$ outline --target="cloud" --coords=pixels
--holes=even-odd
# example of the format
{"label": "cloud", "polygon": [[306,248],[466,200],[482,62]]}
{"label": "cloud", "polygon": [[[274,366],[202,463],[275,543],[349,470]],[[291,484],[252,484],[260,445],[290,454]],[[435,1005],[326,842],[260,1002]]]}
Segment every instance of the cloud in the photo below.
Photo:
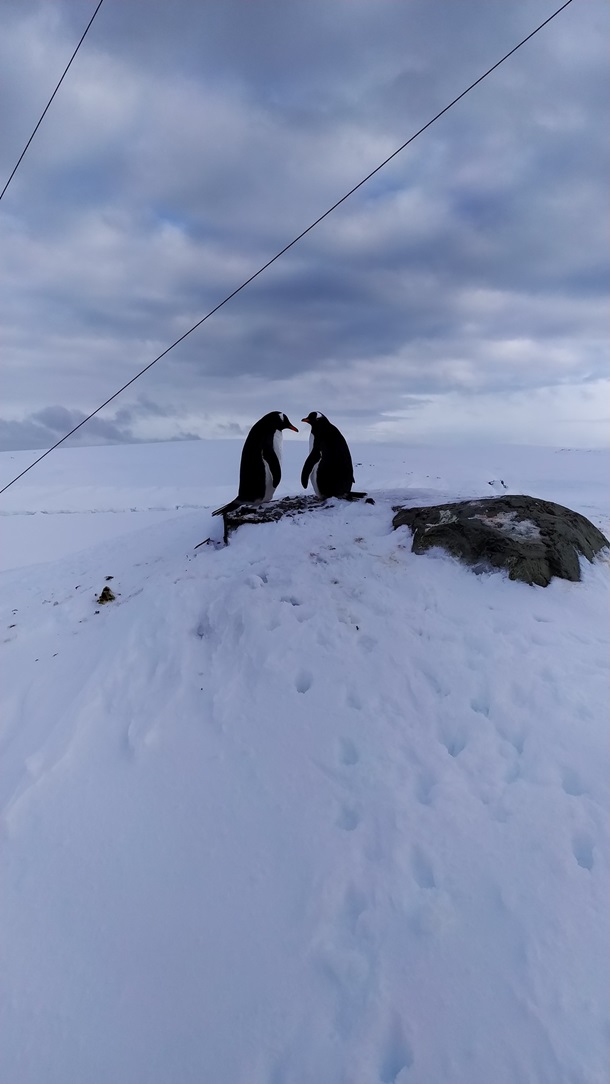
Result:
{"label": "cloud", "polygon": [[[155,439],[164,439],[158,425],[154,426],[153,434],[147,436],[147,425],[153,419],[168,418],[167,414],[156,404],[144,400],[130,408],[122,408],[110,416],[95,416],[66,441],[66,446],[106,444],[139,443]],[[46,407],[25,417],[14,419],[0,418],[0,450],[22,450],[46,448],[54,444],[82,422],[86,415],[81,411],[55,405]],[[165,439],[178,440],[198,439],[198,433],[186,431],[176,426],[174,418],[169,414],[170,425],[169,434]]]}
{"label": "cloud", "polygon": [[[152,0],[145,7],[128,0],[102,10],[1,205],[5,440],[34,448],[59,437],[60,419],[80,419],[160,353],[550,12],[543,0],[522,5],[380,0],[318,1],[288,10],[274,0],[177,8]],[[608,257],[605,236],[608,157],[604,135],[606,8],[600,0],[572,6],[308,236],[148,372],[137,385],[84,427],[79,439],[114,441],[241,433],[266,409],[323,409],[369,437],[387,434],[387,418],[405,395],[439,440],[445,428],[423,401],[518,395],[554,402],[550,389],[571,388],[579,418],[578,392],[605,376]],[[6,129],[0,149],[0,166],[7,175],[86,21],[81,4],[8,2],[0,53]],[[530,438],[549,439],[554,431],[547,408],[530,421]],[[523,428],[507,405],[507,433],[523,440]],[[394,416],[392,433],[410,432],[406,421]],[[482,432],[481,412],[470,412],[472,431]]]}

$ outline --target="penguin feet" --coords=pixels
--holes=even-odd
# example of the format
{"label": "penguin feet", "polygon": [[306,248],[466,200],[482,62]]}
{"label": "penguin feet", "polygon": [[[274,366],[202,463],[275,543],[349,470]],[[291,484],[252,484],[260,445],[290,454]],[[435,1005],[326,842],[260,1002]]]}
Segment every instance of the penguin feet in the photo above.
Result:
{"label": "penguin feet", "polygon": [[240,509],[253,509],[263,502],[251,501],[247,501],[237,498],[231,502],[224,506],[212,512],[212,516],[225,515]]}

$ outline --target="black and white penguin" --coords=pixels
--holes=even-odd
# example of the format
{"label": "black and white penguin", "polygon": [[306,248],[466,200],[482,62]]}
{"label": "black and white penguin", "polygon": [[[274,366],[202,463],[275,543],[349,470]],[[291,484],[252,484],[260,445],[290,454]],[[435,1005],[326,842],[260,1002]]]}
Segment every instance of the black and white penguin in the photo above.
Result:
{"label": "black and white penguin", "polygon": [[228,504],[214,511],[213,516],[229,513],[244,505],[255,507],[271,500],[281,478],[281,460],[283,439],[282,432],[286,428],[298,432],[297,428],[292,425],[286,415],[278,411],[274,411],[267,414],[253,425],[245,441],[241,456],[239,488],[237,498]]}
{"label": "black and white penguin", "polygon": [[317,496],[323,499],[330,497],[341,497],[349,499],[354,481],[352,458],[346,440],[338,429],[321,413],[313,411],[303,420],[311,425],[310,450],[302,470],[301,481],[302,485],[306,490],[309,480]]}

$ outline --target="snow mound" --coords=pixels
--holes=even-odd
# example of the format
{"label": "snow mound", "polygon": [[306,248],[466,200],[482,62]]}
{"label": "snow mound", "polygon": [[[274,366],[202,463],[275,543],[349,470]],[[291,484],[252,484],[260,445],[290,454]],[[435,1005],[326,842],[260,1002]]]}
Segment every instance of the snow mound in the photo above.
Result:
{"label": "snow mound", "polygon": [[[217,527],[208,512],[182,514],[53,562],[3,574],[4,667],[0,783],[3,841],[0,972],[3,1028],[0,1080],[18,1084],[156,1084],[366,1084],[370,1082],[478,1084],[602,1084],[607,1068],[608,848],[607,843],[608,565],[583,563],[582,583],[555,581],[543,591],[493,575],[476,576],[439,552],[416,557],[405,532],[392,530],[390,500],[374,493],[376,506],[339,504],[275,524],[241,527],[226,549],[192,548]],[[108,575],[116,601],[95,604]]]}

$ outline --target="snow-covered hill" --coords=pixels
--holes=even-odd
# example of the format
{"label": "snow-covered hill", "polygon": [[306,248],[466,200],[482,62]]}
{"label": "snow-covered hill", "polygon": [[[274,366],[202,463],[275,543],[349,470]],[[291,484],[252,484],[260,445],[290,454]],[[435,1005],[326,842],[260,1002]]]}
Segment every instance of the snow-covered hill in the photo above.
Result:
{"label": "snow-covered hill", "polygon": [[[606,1080],[608,1032],[608,562],[584,563],[581,585],[555,581],[545,590],[510,582],[499,574],[476,576],[444,555],[413,556],[408,532],[390,530],[392,496],[400,488],[411,503],[493,493],[499,484],[571,505],[608,533],[606,454],[543,449],[437,450],[367,445],[355,449],[357,486],[375,491],[376,505],[340,504],[279,524],[241,528],[227,548],[193,547],[221,527],[209,510],[234,495],[239,443],[200,443],[59,451],[4,495],[0,765],[2,832],[0,988],[1,1005],[0,1084],[600,1084]],[[283,492],[296,492],[304,444],[286,443]],[[6,480],[28,461],[24,452],[0,457]],[[106,582],[118,597],[105,607],[94,601]]]}

